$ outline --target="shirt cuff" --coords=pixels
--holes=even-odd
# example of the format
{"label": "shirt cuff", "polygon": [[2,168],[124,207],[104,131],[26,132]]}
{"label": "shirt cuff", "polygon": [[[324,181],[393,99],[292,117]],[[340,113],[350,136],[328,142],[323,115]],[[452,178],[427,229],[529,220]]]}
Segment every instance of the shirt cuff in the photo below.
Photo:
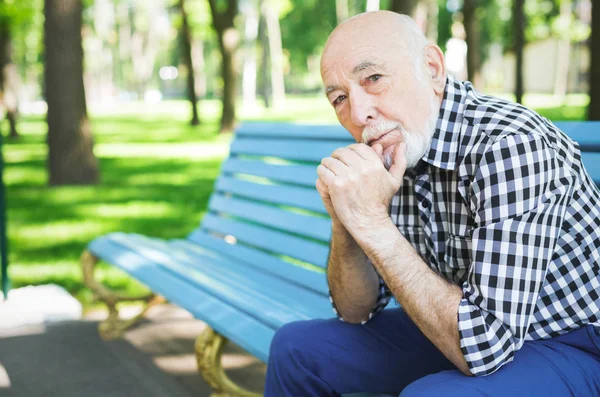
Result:
{"label": "shirt cuff", "polygon": [[[371,310],[366,320],[361,321],[361,324],[365,324],[386,307],[390,300],[392,295],[391,292],[385,283],[383,279],[379,276],[379,291],[378,296],[376,302],[374,306]],[[334,312],[337,317],[340,321],[345,321],[342,315],[338,311],[333,298],[329,290],[329,298]]]}

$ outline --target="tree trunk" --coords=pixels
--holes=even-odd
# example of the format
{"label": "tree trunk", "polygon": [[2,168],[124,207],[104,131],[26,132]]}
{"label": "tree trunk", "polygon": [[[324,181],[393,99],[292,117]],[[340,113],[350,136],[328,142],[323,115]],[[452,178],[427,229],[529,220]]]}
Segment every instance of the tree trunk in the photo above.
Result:
{"label": "tree trunk", "polygon": [[589,87],[590,103],[588,109],[588,120],[595,120],[600,121],[600,4],[597,0],[592,2],[592,16],[591,25],[592,31],[589,43],[591,58],[589,73],[590,78],[589,83]]}
{"label": "tree trunk", "polygon": [[224,11],[220,12],[217,7],[216,0],[209,0],[210,7],[213,20],[213,26],[217,34],[219,45],[222,55],[223,99],[222,97],[223,107],[220,130],[222,132],[232,132],[235,127],[235,110],[236,88],[236,77],[234,61],[235,52],[237,48],[239,38],[234,26],[234,18],[237,12],[237,0],[227,0],[227,7]]}
{"label": "tree trunk", "polygon": [[[571,41],[568,32],[566,37],[560,37],[557,43],[557,48],[556,69],[554,89],[554,95],[561,97],[561,102],[565,102],[568,86],[568,79],[570,63],[571,49]],[[572,4],[571,0],[562,0],[560,6],[560,14],[559,18],[564,21],[570,21],[572,16]]]}
{"label": "tree trunk", "polygon": [[12,61],[12,38],[9,24],[4,20],[0,26],[0,93],[5,110],[7,119],[9,122],[9,133],[8,138],[13,140],[19,137],[17,129],[18,97],[18,73],[17,68]]}
{"label": "tree trunk", "polygon": [[336,4],[336,16],[337,24],[339,25],[349,17],[349,13],[348,0],[335,0]]}
{"label": "tree trunk", "polygon": [[389,10],[402,14],[411,15],[409,16],[414,16],[418,2],[418,0],[391,0]]}
{"label": "tree trunk", "polygon": [[179,0],[179,6],[182,19],[182,38],[181,42],[183,55],[186,66],[188,70],[187,83],[187,91],[188,99],[190,102],[192,110],[192,117],[190,122],[193,127],[200,124],[198,116],[197,105],[197,97],[195,89],[196,87],[193,62],[191,41],[192,42],[191,34],[188,22],[187,14],[185,10],[185,0]]}
{"label": "tree trunk", "polygon": [[523,55],[525,43],[524,31],[525,27],[524,2],[526,0],[514,0],[513,15],[513,26],[515,41],[515,57],[516,63],[515,68],[515,92],[516,102],[522,103],[524,91],[523,78]]}
{"label": "tree trunk", "polygon": [[266,25],[268,33],[268,38],[271,70],[271,81],[273,104],[274,107],[283,107],[285,100],[285,87],[283,65],[283,60],[282,41],[279,20],[279,12],[273,0],[263,0],[263,12],[265,16]]}
{"label": "tree trunk", "polygon": [[270,100],[270,93],[271,89],[270,84],[269,68],[268,67],[270,63],[269,60],[269,43],[267,33],[266,23],[264,15],[261,12],[259,19],[258,35],[262,50],[261,84],[260,89],[260,93],[263,98],[266,108],[270,108],[272,104]]}
{"label": "tree trunk", "polygon": [[374,11],[378,11],[380,8],[380,0],[367,0],[366,6],[366,10],[367,12]]}
{"label": "tree trunk", "polygon": [[256,106],[257,65],[256,46],[256,41],[258,33],[259,18],[259,14],[254,7],[247,7],[245,14],[245,22],[244,53],[243,76],[242,89],[243,103],[245,110],[253,110]]}
{"label": "tree trunk", "polygon": [[463,11],[464,20],[463,20],[465,31],[467,47],[467,79],[472,82],[476,88],[481,88],[481,81],[480,77],[481,65],[481,36],[479,22],[476,17],[476,7],[477,0],[464,0]]}
{"label": "tree trunk", "polygon": [[76,184],[96,184],[99,179],[98,163],[93,153],[93,142],[91,130],[87,115],[86,101],[83,80],[82,18],[82,0],[45,0],[44,44],[45,48],[45,95],[48,106],[47,118],[48,128],[48,157],[49,183],[53,185]]}
{"label": "tree trunk", "polygon": [[433,43],[437,43],[438,39],[438,22],[439,6],[437,0],[429,0],[425,2],[426,16],[425,33],[429,41]]}

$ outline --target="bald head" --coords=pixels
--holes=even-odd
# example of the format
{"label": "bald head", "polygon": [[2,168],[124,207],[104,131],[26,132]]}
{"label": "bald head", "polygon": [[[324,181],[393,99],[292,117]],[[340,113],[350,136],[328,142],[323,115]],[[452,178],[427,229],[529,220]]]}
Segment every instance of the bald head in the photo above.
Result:
{"label": "bald head", "polygon": [[415,65],[421,63],[423,50],[428,44],[427,39],[413,20],[408,16],[389,11],[376,11],[359,14],[345,21],[336,28],[330,35],[326,43],[322,56],[321,65],[329,60],[329,58],[338,59],[353,48],[368,47],[376,54],[383,54],[393,52],[411,60]]}

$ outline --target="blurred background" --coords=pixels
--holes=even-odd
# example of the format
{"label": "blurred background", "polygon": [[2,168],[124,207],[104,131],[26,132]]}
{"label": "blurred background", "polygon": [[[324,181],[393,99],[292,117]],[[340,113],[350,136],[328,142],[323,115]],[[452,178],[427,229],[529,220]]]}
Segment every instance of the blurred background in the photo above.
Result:
{"label": "blurred background", "polygon": [[[200,221],[236,124],[246,120],[269,120],[335,124],[335,116],[323,93],[319,72],[319,56],[329,32],[341,21],[366,10],[387,9],[412,15],[431,41],[438,43],[446,55],[449,72],[459,78],[472,81],[478,90],[521,102],[552,120],[600,119],[600,3],[593,0],[166,0],[0,0],[0,94],[7,212],[11,287],[52,283],[64,287],[88,308],[95,306],[90,292],[84,290],[78,260],[87,243],[98,235],[114,231],[134,232],[166,238],[186,236]],[[139,293],[144,288],[115,268],[101,265],[98,276],[112,288],[128,293]]]}

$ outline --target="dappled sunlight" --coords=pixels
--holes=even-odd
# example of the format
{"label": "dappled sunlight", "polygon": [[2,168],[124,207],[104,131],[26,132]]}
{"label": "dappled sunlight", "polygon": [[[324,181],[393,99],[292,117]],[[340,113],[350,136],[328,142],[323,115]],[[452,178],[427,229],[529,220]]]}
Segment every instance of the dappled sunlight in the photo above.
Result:
{"label": "dappled sunlight", "polygon": [[12,168],[6,172],[5,179],[5,183],[7,186],[16,185],[37,184],[40,185],[46,183],[47,179],[47,176],[39,171],[39,167],[29,166],[18,166]]}
{"label": "dappled sunlight", "polygon": [[[3,150],[6,163],[14,163],[16,164],[24,162],[35,161],[44,161],[47,154],[47,147],[42,144],[34,143],[36,144],[23,144],[18,146],[16,145],[7,145]],[[10,172],[10,169],[6,170]]]}
{"label": "dappled sunlight", "polygon": [[167,145],[146,144],[142,143],[134,144],[100,144],[96,145],[94,151],[98,156],[105,157],[119,157],[123,158],[134,157],[173,158],[201,159],[220,158],[224,158],[229,152],[228,142],[223,143],[176,143]]}
{"label": "dappled sunlight", "polygon": [[81,216],[90,215],[99,216],[105,218],[115,218],[119,219],[130,218],[145,218],[149,219],[176,216],[182,213],[171,204],[164,202],[155,202],[131,201],[131,202],[120,204],[96,204],[80,205],[75,208],[75,212]]}
{"label": "dappled sunlight", "polygon": [[5,368],[0,361],[0,389],[4,389],[9,388],[11,387],[11,383],[10,378]]}
{"label": "dappled sunlight", "polygon": [[[86,220],[79,219],[74,221],[58,221],[47,224],[25,225],[21,225],[18,229],[13,231],[13,238],[31,241],[35,247],[36,242],[47,241],[51,240],[55,243],[77,240],[85,240],[96,236],[106,231],[106,226],[105,221],[97,221],[92,219]],[[88,214],[92,218],[94,214]]]}

